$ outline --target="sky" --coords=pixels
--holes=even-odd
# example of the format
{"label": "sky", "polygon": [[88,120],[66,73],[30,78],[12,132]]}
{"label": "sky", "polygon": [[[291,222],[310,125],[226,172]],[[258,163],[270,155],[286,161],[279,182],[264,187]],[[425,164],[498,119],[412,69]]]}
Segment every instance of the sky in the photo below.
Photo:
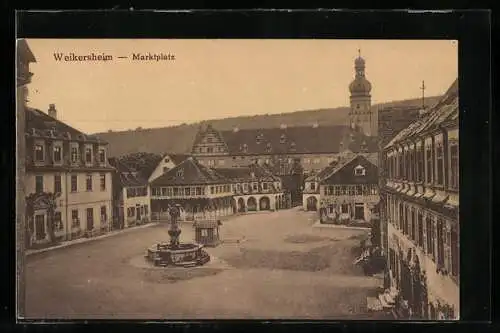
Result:
{"label": "sky", "polygon": [[[212,119],[261,114],[287,113],[302,110],[349,106],[348,84],[354,79],[354,62],[359,50],[366,63],[366,77],[372,84],[372,104],[422,97],[421,83],[425,80],[425,96],[442,95],[458,76],[458,42],[449,40],[329,40],[325,39],[279,40],[250,40],[114,39],[27,39],[28,44],[36,58],[36,63],[31,64],[32,82],[29,86],[29,106],[47,111],[49,104],[56,104],[59,119],[88,134],[112,130],[117,131],[126,129],[161,127]],[[88,55],[92,53],[113,56],[111,61],[56,61],[54,53]],[[175,55],[175,60],[151,61],[131,60],[134,53]],[[117,56],[128,56],[124,60]]]}

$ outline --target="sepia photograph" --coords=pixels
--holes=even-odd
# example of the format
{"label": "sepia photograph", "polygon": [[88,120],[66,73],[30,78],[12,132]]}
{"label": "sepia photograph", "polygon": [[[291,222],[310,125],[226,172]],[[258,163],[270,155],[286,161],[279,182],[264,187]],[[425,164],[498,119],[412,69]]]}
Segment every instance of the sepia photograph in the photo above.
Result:
{"label": "sepia photograph", "polygon": [[459,119],[458,40],[271,39],[26,39],[17,39],[16,93],[17,143],[17,268],[17,302],[25,320],[121,319],[164,320],[238,319],[285,320],[460,320]]}

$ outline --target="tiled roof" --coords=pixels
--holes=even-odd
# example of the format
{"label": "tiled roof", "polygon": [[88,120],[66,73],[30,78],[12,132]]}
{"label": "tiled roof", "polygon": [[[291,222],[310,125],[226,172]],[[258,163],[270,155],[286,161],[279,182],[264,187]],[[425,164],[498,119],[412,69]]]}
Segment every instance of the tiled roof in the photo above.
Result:
{"label": "tiled roof", "polygon": [[321,180],[333,170],[339,162],[340,161],[333,161],[327,166],[321,170],[316,174],[311,175],[306,178],[306,181],[314,181]]}
{"label": "tiled roof", "polygon": [[148,184],[148,180],[142,177],[140,173],[130,168],[116,158],[109,158],[108,160],[109,164],[115,168],[118,178],[117,178],[122,186],[125,187],[144,186]]}
{"label": "tiled roof", "polygon": [[[242,129],[235,131],[221,131],[222,138],[226,142],[230,155],[246,155],[285,154],[294,153],[298,154],[315,153],[335,153],[347,148],[355,152],[361,151],[363,142],[365,143],[367,151],[377,151],[377,143],[375,138],[366,136],[357,132],[346,126],[334,125],[336,126],[305,126],[281,128],[253,129]],[[198,140],[203,136],[199,134],[197,136]]]}
{"label": "tiled roof", "polygon": [[[341,160],[332,168],[326,172],[320,180],[321,183],[330,183],[334,182],[355,184],[360,180],[367,183],[378,183],[378,170],[376,165],[371,162],[365,157],[362,155],[351,155]],[[352,165],[353,167],[359,164],[365,167],[367,174],[362,178],[355,176],[351,170],[348,172],[343,172],[347,167]]]}
{"label": "tiled roof", "polygon": [[37,109],[30,108],[26,108],[26,135],[34,137],[52,138],[54,139],[78,141],[97,142],[104,145],[106,142],[93,135],[88,135],[48,115],[48,114]]}
{"label": "tiled roof", "polygon": [[427,110],[420,119],[412,123],[396,135],[384,148],[388,148],[399,142],[411,137],[417,136],[426,131],[430,131],[438,127],[446,121],[458,119],[459,106],[458,97],[458,78],[450,87],[442,99],[438,101],[435,105]]}
{"label": "tiled roof", "polygon": [[[267,169],[263,166],[256,164],[252,164],[246,167],[224,168],[219,168],[215,169],[218,173],[224,176],[225,178],[233,180],[250,180],[254,179],[263,180],[267,180],[271,181],[275,180],[279,180],[279,178],[275,176]],[[251,176],[253,172],[254,177]]]}
{"label": "tiled roof", "polygon": [[152,186],[173,185],[208,184],[216,184],[228,182],[226,178],[218,173],[216,170],[208,168],[200,164],[196,159],[190,157],[185,160],[159,177],[152,181]]}
{"label": "tiled roof", "polygon": [[185,160],[191,156],[187,154],[171,154],[169,153],[164,155],[167,156],[172,160],[175,165],[177,165],[184,161]]}

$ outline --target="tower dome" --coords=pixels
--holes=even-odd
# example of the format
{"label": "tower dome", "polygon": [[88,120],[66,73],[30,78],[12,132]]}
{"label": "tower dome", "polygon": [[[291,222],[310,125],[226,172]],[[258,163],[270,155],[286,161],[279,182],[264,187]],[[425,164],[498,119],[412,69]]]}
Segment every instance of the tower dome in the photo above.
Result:
{"label": "tower dome", "polygon": [[370,83],[366,78],[362,77],[358,77],[353,80],[349,86],[349,89],[351,93],[351,95],[366,95],[370,93],[372,88]]}
{"label": "tower dome", "polygon": [[355,60],[355,67],[364,67],[365,65],[365,60],[360,56],[358,56]]}
{"label": "tower dome", "polygon": [[355,74],[355,78],[348,87],[351,93],[351,96],[366,96],[370,94],[371,90],[371,84],[365,77],[365,61],[360,54],[361,50],[358,50],[359,56],[354,60]]}

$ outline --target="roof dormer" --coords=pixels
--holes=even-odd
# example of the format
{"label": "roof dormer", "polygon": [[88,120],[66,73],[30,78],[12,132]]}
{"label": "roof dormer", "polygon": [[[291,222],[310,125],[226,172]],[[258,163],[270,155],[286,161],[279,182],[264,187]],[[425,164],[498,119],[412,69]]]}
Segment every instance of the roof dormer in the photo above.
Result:
{"label": "roof dormer", "polygon": [[363,166],[359,165],[354,168],[354,175],[357,176],[365,176],[366,174],[366,170]]}

